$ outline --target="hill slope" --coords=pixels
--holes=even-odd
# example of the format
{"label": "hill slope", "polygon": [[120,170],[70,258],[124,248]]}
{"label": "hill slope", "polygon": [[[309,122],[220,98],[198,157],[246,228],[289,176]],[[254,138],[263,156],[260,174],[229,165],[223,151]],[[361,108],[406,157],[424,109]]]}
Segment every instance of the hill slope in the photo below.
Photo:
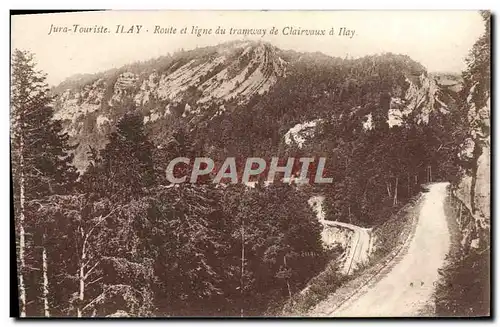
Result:
{"label": "hill slope", "polygon": [[301,53],[281,50],[267,43],[255,42],[232,42],[214,46],[187,51],[101,73],[70,78],[54,89],[56,114],[55,118],[63,120],[65,129],[77,146],[75,163],[82,172],[87,164],[89,146],[102,148],[106,142],[106,136],[112,131],[117,120],[128,110],[139,110],[153,140],[160,147],[169,143],[176,132],[191,134],[201,152],[217,157],[230,154],[238,156],[276,154],[286,145],[290,146],[298,143],[303,124],[319,123],[348,116],[352,118],[354,130],[371,129],[376,121],[387,121],[390,126],[402,125],[408,116],[417,123],[428,123],[430,115],[437,112],[446,113],[451,99],[425,71],[423,67],[406,56],[388,54],[352,60],[333,58],[317,53]]}

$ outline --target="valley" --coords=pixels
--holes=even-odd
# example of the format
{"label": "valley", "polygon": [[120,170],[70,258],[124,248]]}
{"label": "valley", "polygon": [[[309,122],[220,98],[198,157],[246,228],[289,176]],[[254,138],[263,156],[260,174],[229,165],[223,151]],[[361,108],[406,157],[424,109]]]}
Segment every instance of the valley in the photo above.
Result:
{"label": "valley", "polygon": [[[387,52],[355,57],[333,57],[321,53],[281,49],[268,41],[239,40],[186,50],[100,72],[71,77],[50,89],[29,51],[14,50],[12,62],[12,174],[19,253],[20,310],[23,316],[132,317],[240,316],[403,317],[453,315],[484,315],[490,302],[484,299],[487,278],[471,278],[476,274],[487,275],[490,225],[490,142],[489,39],[484,36],[475,44],[464,73],[434,73],[407,55]],[[327,31],[288,26],[282,32],[302,36],[323,34]],[[142,25],[117,25],[116,33],[143,33]],[[230,29],[231,35],[265,35],[265,29]],[[345,38],[357,37],[358,30],[343,27],[336,32]],[[215,31],[192,25],[192,33],[201,38]],[[173,28],[155,26],[155,33],[174,34]]]}

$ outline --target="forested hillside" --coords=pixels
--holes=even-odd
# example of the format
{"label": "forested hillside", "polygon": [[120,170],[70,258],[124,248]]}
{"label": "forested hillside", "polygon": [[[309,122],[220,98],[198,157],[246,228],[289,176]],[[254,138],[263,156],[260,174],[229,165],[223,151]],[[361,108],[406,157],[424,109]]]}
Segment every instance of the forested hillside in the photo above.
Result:
{"label": "forested hillside", "polygon": [[472,48],[467,59],[467,68],[463,73],[463,87],[459,98],[461,119],[454,129],[461,132],[460,136],[463,141],[460,148],[459,157],[461,158],[460,177],[452,187],[454,196],[453,205],[453,213],[458,219],[457,249],[450,255],[449,265],[442,270],[443,280],[436,293],[437,314],[445,316],[486,316],[491,314],[491,277],[490,273],[491,243],[491,121],[491,12],[485,11],[481,13],[484,21],[485,31]]}
{"label": "forested hillside", "polygon": [[[459,181],[464,158],[457,156],[468,134],[460,95],[455,89],[442,87],[424,67],[407,56],[388,53],[355,59],[332,58],[322,54],[284,51],[264,42],[235,42],[188,51],[94,75],[76,76],[49,90],[31,54],[17,49],[12,61],[12,160],[15,201],[21,313],[30,316],[105,316],[260,315],[298,292],[337,255],[322,248],[321,227],[307,200],[318,193],[325,197],[326,218],[369,227],[381,224],[404,203],[420,191],[420,184],[436,181]],[[164,171],[171,159],[181,156],[191,158],[198,156],[210,157],[219,165],[230,156],[242,160],[248,157],[327,157],[326,175],[333,178],[333,184],[303,186],[285,183],[247,185],[183,184],[169,184]]]}
{"label": "forested hillside", "polygon": [[[460,141],[453,130],[461,114],[457,109],[456,93],[439,85],[422,66],[404,55],[386,54],[353,59],[332,58],[318,53],[311,54],[280,50],[267,44],[236,42],[217,47],[209,47],[133,65],[95,76],[93,83],[82,78],[80,87],[71,80],[54,90],[62,92],[56,103],[57,117],[61,117],[77,148],[75,164],[81,168],[88,164],[88,149],[103,147],[115,121],[126,111],[135,110],[141,113],[148,134],[155,147],[154,153],[165,160],[155,160],[164,169],[168,160],[186,153],[211,157],[220,165],[229,155],[244,161],[247,157],[295,156],[327,157],[327,171],[335,176],[328,202],[336,202],[332,219],[346,220],[349,215],[362,224],[375,224],[377,219],[385,219],[371,206],[390,207],[418,192],[418,185],[433,180],[454,178],[458,167],[457,151]],[[203,95],[204,89],[226,84],[220,98],[207,101]],[[238,85],[270,85],[254,93],[248,93],[246,88],[240,89]],[[70,98],[78,99],[84,112],[75,113],[74,104]],[[166,86],[176,84],[185,92],[167,90]],[[206,77],[199,72],[216,69]],[[350,208],[340,203],[354,203],[359,205]],[[309,130],[301,130],[301,124],[310,124]],[[233,58],[229,66],[224,60],[228,57]],[[63,87],[75,86],[62,93]],[[98,101],[93,101],[92,94],[97,94]],[[298,136],[302,142],[295,142]],[[350,201],[355,198],[363,201]]]}

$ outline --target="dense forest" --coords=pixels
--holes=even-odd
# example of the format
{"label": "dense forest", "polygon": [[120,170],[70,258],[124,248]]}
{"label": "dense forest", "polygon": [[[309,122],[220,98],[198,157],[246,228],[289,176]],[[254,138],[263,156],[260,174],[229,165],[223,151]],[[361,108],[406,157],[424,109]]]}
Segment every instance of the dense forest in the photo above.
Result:
{"label": "dense forest", "polygon": [[[196,117],[182,115],[181,109],[162,131],[159,122],[152,126],[144,125],[144,110],[128,97],[118,105],[117,120],[101,146],[86,145],[87,168],[81,173],[74,166],[75,145],[63,128],[63,122],[54,118],[54,96],[69,87],[77,87],[96,80],[96,76],[83,76],[68,81],[50,91],[43,74],[37,70],[33,54],[16,49],[12,59],[11,141],[12,171],[17,238],[19,303],[21,316],[159,316],[262,315],[269,307],[278,305],[302,289],[336,255],[324,249],[321,240],[321,226],[307,201],[313,194],[325,195],[327,219],[369,227],[380,224],[419,191],[421,184],[437,181],[458,181],[460,173],[471,164],[457,154],[468,136],[467,109],[461,105],[462,95],[449,91],[439,90],[447,110],[439,110],[437,102],[424,92],[398,126],[389,126],[388,115],[396,99],[404,99],[411,84],[419,88],[429,77],[424,67],[404,55],[386,54],[353,59],[332,58],[319,54],[280,53],[288,63],[287,73],[266,93],[253,95],[246,103],[232,98],[225,102],[226,111],[214,116],[220,104],[209,106]],[[255,185],[169,184],[165,177],[165,169],[170,160],[180,156],[189,157],[206,156],[220,163],[227,157],[328,157],[326,173],[334,179],[332,184],[299,186],[280,182]],[[144,72],[154,66],[160,71],[167,71],[191,60],[210,60],[211,49],[199,49],[104,73],[114,81],[122,71]],[[292,126],[311,120],[319,121],[312,140],[302,146],[285,144],[282,137]],[[190,88],[186,100],[199,97],[196,91]],[[413,105],[409,98],[403,105]]]}
{"label": "dense forest", "polygon": [[[163,315],[248,315],[261,313],[270,301],[289,296],[323,267],[326,257],[319,239],[320,225],[301,190],[284,185],[250,189],[243,186],[232,186],[221,190],[212,185],[162,185],[165,171],[157,169],[154,149],[145,132],[141,117],[132,110],[120,120],[106,147],[101,152],[90,149],[92,161],[87,171],[79,177],[71,165],[70,147],[58,121],[52,119],[47,88],[34,66],[32,54],[16,50],[13,60],[13,94],[14,126],[13,141],[13,175],[17,213],[20,305],[21,314],[29,316],[99,316],[116,314],[138,316]],[[316,257],[303,257],[303,252],[316,253]]]}
{"label": "dense forest", "polygon": [[[428,95],[423,95],[411,113],[404,117],[402,125],[389,127],[387,114],[392,105],[390,97],[403,97],[409,85],[406,76],[413,78],[420,84],[420,76],[427,80],[427,74],[421,65],[402,55],[386,54],[351,60],[340,60],[328,57],[314,56],[309,60],[301,58],[300,63],[267,94],[253,97],[250,102],[227,115],[220,115],[211,120],[207,126],[200,124],[195,131],[202,136],[197,138],[197,147],[209,156],[221,160],[226,156],[247,157],[257,156],[267,158],[278,155],[283,158],[308,156],[328,158],[326,169],[328,176],[334,178],[333,183],[325,186],[316,185],[309,191],[326,195],[328,219],[349,222],[364,226],[374,226],[384,221],[394,209],[420,191],[420,185],[433,181],[458,179],[462,159],[456,156],[466,135],[459,127],[464,116],[457,103],[459,94],[452,93],[441,95],[446,99],[448,112],[444,113],[433,107],[427,124],[419,123],[419,117],[429,104]],[[296,124],[319,119],[313,138],[303,146],[283,144],[283,135]],[[371,115],[371,128],[364,128],[367,114]]]}
{"label": "dense forest", "polygon": [[[463,195],[450,199],[452,215],[458,219],[458,225],[455,229],[456,247],[450,254],[448,264],[440,272],[442,278],[435,293],[436,314],[442,316],[488,316],[492,314],[491,297],[491,220],[490,177],[491,169],[490,165],[491,145],[491,110],[490,106],[491,96],[491,14],[488,10],[481,12],[485,27],[484,33],[474,44],[466,60],[467,68],[462,75],[464,86],[459,96],[462,114],[462,119],[454,129],[465,131],[466,140],[462,143],[463,148],[460,154],[464,159],[461,166],[461,172],[466,176],[470,176],[470,186],[460,193],[463,183],[453,183],[452,188],[456,193]],[[463,193],[468,194],[464,198]]]}

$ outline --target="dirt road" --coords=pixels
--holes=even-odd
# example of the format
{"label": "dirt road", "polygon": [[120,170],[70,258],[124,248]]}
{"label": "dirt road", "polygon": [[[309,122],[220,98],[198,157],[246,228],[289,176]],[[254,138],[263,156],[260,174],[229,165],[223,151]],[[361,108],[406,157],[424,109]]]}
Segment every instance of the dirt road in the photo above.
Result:
{"label": "dirt road", "polygon": [[430,191],[426,193],[415,232],[409,244],[408,251],[401,254],[401,258],[397,258],[396,263],[384,277],[374,284],[369,284],[360,290],[357,294],[334,311],[331,315],[335,317],[365,317],[369,316],[378,317],[432,315],[432,304],[431,297],[434,288],[433,284],[438,280],[438,269],[443,266],[445,258],[450,246],[450,237],[444,211],[444,203],[446,196],[446,187],[448,183],[438,183],[430,186]]}

